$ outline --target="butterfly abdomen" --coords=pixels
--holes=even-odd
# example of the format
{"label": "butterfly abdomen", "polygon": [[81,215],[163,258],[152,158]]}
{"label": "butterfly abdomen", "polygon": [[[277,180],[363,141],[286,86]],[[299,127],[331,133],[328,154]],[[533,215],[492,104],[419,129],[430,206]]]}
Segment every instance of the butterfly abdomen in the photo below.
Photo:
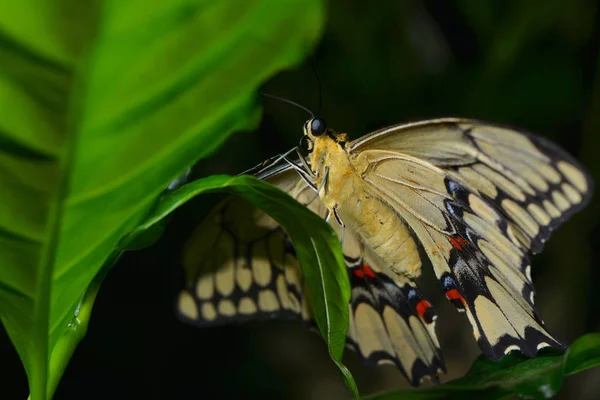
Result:
{"label": "butterfly abdomen", "polygon": [[361,189],[351,198],[339,205],[344,223],[351,227],[361,238],[364,244],[372,250],[383,261],[382,265],[389,267],[392,272],[398,275],[416,277],[420,275],[421,264],[416,244],[403,220],[397,216],[395,212],[378,198],[369,193],[365,189]]}

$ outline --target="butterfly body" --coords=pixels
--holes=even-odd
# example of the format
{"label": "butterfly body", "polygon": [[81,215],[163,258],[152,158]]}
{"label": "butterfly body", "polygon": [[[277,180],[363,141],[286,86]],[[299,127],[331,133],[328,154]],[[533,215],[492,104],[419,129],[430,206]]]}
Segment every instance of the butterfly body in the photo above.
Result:
{"label": "butterfly body", "polygon": [[316,177],[315,181],[321,188],[318,194],[331,213],[338,213],[340,220],[357,234],[360,241],[373,251],[379,259],[377,264],[384,270],[397,275],[415,278],[420,276],[421,263],[416,244],[405,223],[370,183],[364,181],[361,171],[368,170],[367,160],[350,156],[345,139],[345,135],[329,134],[312,138],[314,145],[310,161]]}

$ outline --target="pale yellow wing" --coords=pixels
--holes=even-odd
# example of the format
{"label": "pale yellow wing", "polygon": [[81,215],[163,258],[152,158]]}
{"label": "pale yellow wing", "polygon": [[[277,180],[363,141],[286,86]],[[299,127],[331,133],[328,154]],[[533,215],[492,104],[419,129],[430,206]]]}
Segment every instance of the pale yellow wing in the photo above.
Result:
{"label": "pale yellow wing", "polygon": [[[208,326],[259,318],[301,317],[311,328],[315,326],[304,280],[289,237],[273,219],[241,199],[230,196],[215,208],[197,228],[188,241],[184,253],[183,264],[186,276],[186,288],[179,295],[177,307],[180,318],[197,325]],[[350,305],[350,324],[347,344],[368,364],[392,364],[399,368],[413,385],[417,385],[426,377],[436,380],[439,373],[445,370],[434,328],[435,312],[412,281],[395,281],[378,269],[375,257],[369,258],[370,266],[363,262],[363,246],[348,227],[344,234],[344,252],[352,288],[352,299]],[[259,171],[258,176],[277,186],[308,206],[314,212],[324,218],[327,212],[321,201],[296,172],[289,168],[275,168]],[[332,225],[340,234],[340,226],[332,219]]]}
{"label": "pale yellow wing", "polygon": [[[183,319],[199,325],[211,325],[227,323],[235,320],[241,322],[249,319],[294,316],[310,317],[309,304],[303,294],[304,286],[297,260],[289,237],[275,221],[259,209],[239,198],[230,196],[213,209],[195,230],[187,242],[183,253],[183,266],[187,288],[179,294],[178,311]],[[293,195],[308,194],[295,172],[289,170],[271,175],[269,181]]]}
{"label": "pale yellow wing", "polygon": [[347,257],[350,280],[352,288],[351,322],[347,340],[352,347],[361,344],[357,351],[368,364],[393,364],[400,368],[410,382],[416,386],[426,377],[436,382],[439,374],[445,372],[444,360],[435,331],[436,311],[426,299],[414,280],[388,273],[389,270],[378,256],[364,246],[363,257],[352,265]]}
{"label": "pale yellow wing", "polygon": [[552,231],[589,200],[592,189],[591,179],[572,157],[552,143],[530,134],[495,125],[470,120],[454,119],[441,119],[391,127],[366,136],[349,144],[348,149],[355,164],[361,166],[361,174],[366,183],[404,218],[421,242],[448,297],[461,310],[466,311],[479,344],[486,355],[497,359],[507,352],[516,349],[529,356],[534,356],[540,348],[547,346],[560,347],[560,343],[548,333],[534,306],[530,269],[530,255],[540,251]]}

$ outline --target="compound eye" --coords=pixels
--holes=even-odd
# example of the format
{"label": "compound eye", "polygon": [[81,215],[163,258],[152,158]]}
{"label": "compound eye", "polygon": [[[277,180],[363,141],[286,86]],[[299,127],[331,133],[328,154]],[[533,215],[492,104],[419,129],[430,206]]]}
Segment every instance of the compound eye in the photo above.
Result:
{"label": "compound eye", "polygon": [[303,135],[300,140],[299,146],[302,152],[306,154],[310,153],[311,152],[313,148],[313,144],[309,137],[305,135]]}
{"label": "compound eye", "polygon": [[310,123],[310,128],[312,135],[316,137],[319,136],[323,135],[327,130],[327,125],[324,119],[318,118],[314,118]]}

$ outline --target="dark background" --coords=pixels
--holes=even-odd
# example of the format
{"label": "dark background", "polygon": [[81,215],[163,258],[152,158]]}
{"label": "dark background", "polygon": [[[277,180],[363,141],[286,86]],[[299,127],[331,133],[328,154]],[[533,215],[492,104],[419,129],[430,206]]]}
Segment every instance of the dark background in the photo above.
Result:
{"label": "dark background", "polygon": [[[586,0],[504,1],[381,1],[374,3],[339,0],[330,1],[324,35],[311,60],[322,82],[322,114],[330,126],[355,138],[380,127],[405,121],[442,116],[464,116],[505,123],[531,130],[556,142],[584,163],[597,180],[600,176],[600,165],[597,154],[600,142],[600,83],[599,78],[600,18],[598,1]],[[87,336],[75,352],[56,394],[55,399],[128,398],[168,399],[248,397],[306,399],[350,398],[335,367],[331,364],[321,339],[293,322],[267,322],[201,330],[178,323],[173,314],[173,298],[182,281],[177,269],[180,250],[186,236],[217,197],[203,197],[176,213],[162,239],[151,248],[125,254],[107,277],[99,293]],[[599,263],[600,256],[599,201],[595,197],[587,208],[555,233],[543,253],[534,258],[533,275],[540,312],[552,332],[569,343],[584,333],[600,330]],[[258,131],[235,134],[214,157],[199,164],[193,173],[198,177],[219,173],[236,174],[298,143],[306,115],[295,107],[264,99],[265,115]],[[438,290],[427,291],[441,314],[437,326],[449,370],[447,380],[464,374],[479,353],[465,318],[446,304]],[[263,87],[266,92],[292,99],[316,111],[320,91],[310,67],[306,64],[276,76]],[[21,364],[5,333],[0,332],[0,376],[2,399],[24,399],[28,390]],[[406,386],[405,380],[393,367],[363,368],[353,354],[347,354],[346,362],[354,374],[362,394]],[[560,398],[597,399],[600,395],[600,370],[592,370],[566,379]]]}

